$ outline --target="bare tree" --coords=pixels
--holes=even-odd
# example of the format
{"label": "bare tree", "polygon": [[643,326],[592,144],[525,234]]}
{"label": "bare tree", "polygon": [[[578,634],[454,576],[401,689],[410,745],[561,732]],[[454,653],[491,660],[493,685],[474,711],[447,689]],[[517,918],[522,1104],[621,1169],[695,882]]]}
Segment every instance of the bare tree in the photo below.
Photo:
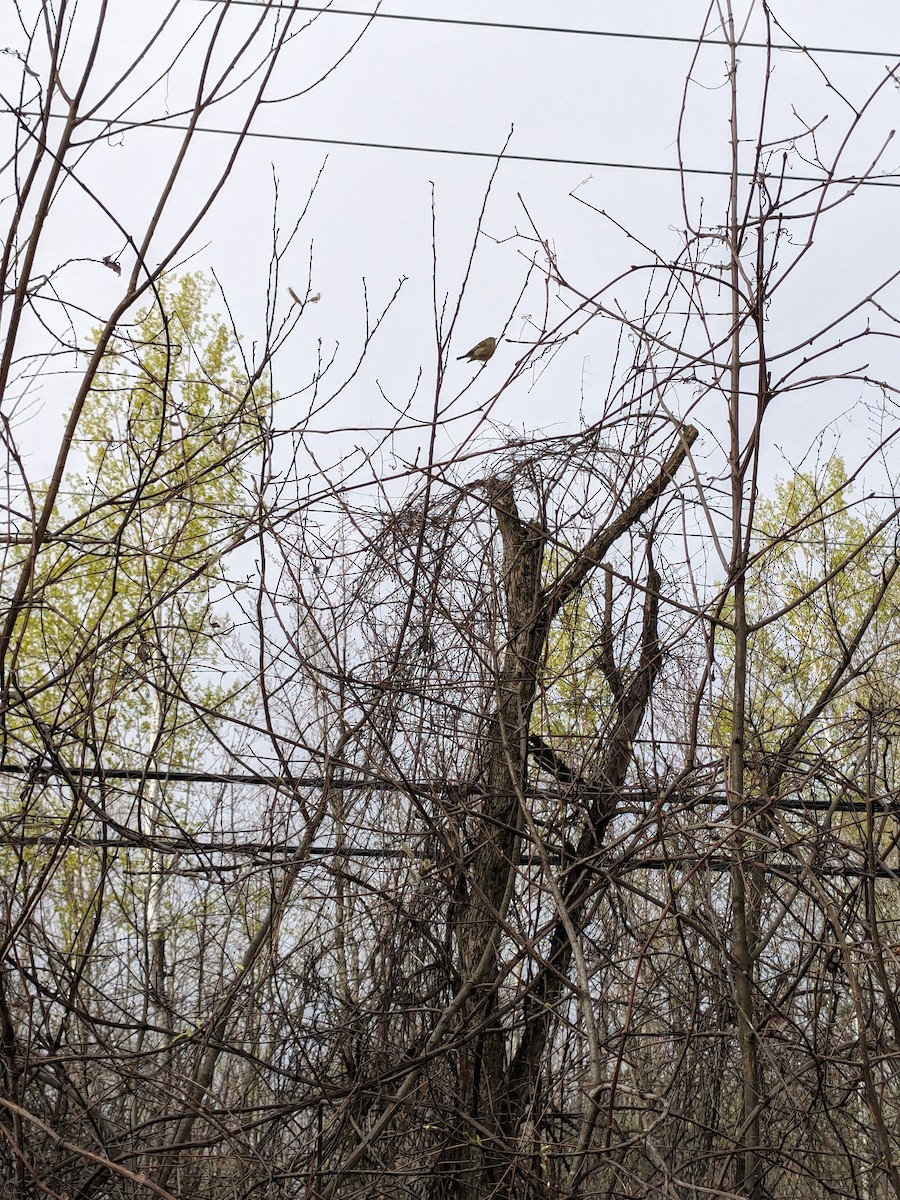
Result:
{"label": "bare tree", "polygon": [[[741,33],[729,4],[716,13],[725,51],[731,167],[723,210],[701,221],[691,203],[686,169],[680,249],[649,248],[620,280],[582,280],[523,204],[522,293],[545,297],[543,314],[500,384],[510,325],[457,389],[455,332],[479,245],[480,221],[460,294],[434,297],[434,395],[362,449],[328,422],[339,398],[357,383],[373,338],[388,335],[400,286],[368,320],[359,357],[342,378],[323,360],[309,379],[307,416],[281,422],[276,357],[316,297],[280,287],[280,269],[297,231],[273,238],[266,337],[252,356],[196,275],[172,277],[222,190],[301,11],[262,3],[245,26],[225,2],[187,28],[189,4],[161,17],[149,43],[164,67],[190,48],[200,64],[173,163],[146,179],[154,198],[139,232],[115,215],[89,174],[115,104],[126,129],[146,75],[135,60],[110,75],[104,12],[20,8],[22,92],[4,103],[16,130],[9,159],[14,201],[4,242],[0,386],[7,479],[1,646],[3,745],[0,1159],[11,1194],[60,1196],[337,1197],[880,1197],[898,1194],[896,775],[897,490],[890,469],[894,383],[849,356],[894,338],[893,264],[858,297],[835,288],[830,312],[799,337],[775,318],[809,263],[818,231],[873,181],[881,159],[844,167],[894,72],[879,80],[830,144],[810,125],[773,130],[769,91],[777,26],[771,13],[756,106],[745,120]],[[864,391],[878,431],[849,464],[830,455],[766,495],[770,423],[785,403],[850,383]],[[517,436],[485,423],[500,396],[553,385],[555,362],[595,329],[616,329],[606,391],[579,429]],[[88,259],[120,288],[106,310],[90,313],[67,284],[72,261],[55,261],[73,192],[101,212],[122,251]],[[28,477],[28,403],[50,360],[62,364],[67,415],[47,479]],[[244,105],[229,153],[188,210],[178,196],[204,118],[225,100]],[[347,448],[326,464],[312,447],[316,427]],[[855,499],[853,486],[878,471],[878,498]]]}

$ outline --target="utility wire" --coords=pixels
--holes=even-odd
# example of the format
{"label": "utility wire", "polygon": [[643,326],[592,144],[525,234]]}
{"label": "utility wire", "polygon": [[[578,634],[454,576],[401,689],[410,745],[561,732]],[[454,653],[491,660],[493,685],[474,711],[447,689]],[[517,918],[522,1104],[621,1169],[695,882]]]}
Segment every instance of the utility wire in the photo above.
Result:
{"label": "utility wire", "polygon": [[[106,126],[106,136],[112,136],[140,129],[166,130],[233,137],[243,134],[246,138],[310,144],[486,159],[558,165],[730,178],[733,172],[728,168],[723,169],[599,160],[575,159],[504,152],[457,149],[444,147],[374,142],[360,140],[316,137],[287,133],[260,131],[242,131],[218,127],[196,126],[166,120],[128,121],[93,116],[80,118],[78,124],[92,123]],[[789,174],[784,177],[787,182],[854,187],[900,187],[900,176],[893,174],[876,178],[853,176],[834,177]],[[738,171],[739,178],[779,179],[778,172],[765,175],[751,171]],[[41,119],[44,114],[34,111],[19,111],[18,116]],[[51,119],[68,120],[68,114],[51,113]],[[204,2],[221,2],[221,0],[204,0]]]}
{"label": "utility wire", "polygon": [[[268,3],[264,0],[227,0],[231,6],[280,9],[321,14],[360,17],[370,20],[374,19],[416,22],[430,24],[517,31],[681,44],[692,45],[730,46],[728,39],[707,37],[699,38],[680,35],[634,33],[561,26],[549,26],[507,22],[368,11],[294,4],[284,0]],[[849,55],[895,59],[900,59],[900,52],[821,46],[809,46],[793,43],[777,43],[741,41],[738,49],[746,48],[820,54]],[[194,2],[221,4],[224,0],[194,0]]]}
{"label": "utility wire", "polygon": [[[281,775],[194,771],[178,769],[147,770],[139,768],[107,769],[100,767],[73,766],[60,773],[49,761],[45,766],[8,763],[0,766],[0,776],[28,777],[37,772],[49,778],[74,778],[81,784],[91,780],[99,781],[224,784],[238,786],[247,785],[282,790],[289,786],[299,790],[324,788],[327,782],[337,790],[388,794],[412,792],[422,798],[438,794],[453,796],[476,795],[470,783],[459,780],[416,780],[407,789],[394,782],[357,776],[338,776],[329,782],[321,775],[291,778]],[[666,793],[671,803],[682,803],[685,807],[702,806],[724,807],[729,803],[726,793],[686,786],[672,790],[663,787],[656,789],[637,785],[614,788],[616,796],[624,803],[657,804],[662,791]],[[781,799],[770,806],[780,810],[802,813],[808,811],[865,811],[867,803],[874,802],[878,814],[900,814],[900,800],[893,791],[876,797],[852,799]],[[529,788],[526,793],[532,799],[556,799],[569,793],[565,785],[556,788],[537,785]],[[588,792],[598,790],[599,786],[584,779],[574,789]]]}
{"label": "utility wire", "polygon": [[[191,855],[219,855],[251,860],[264,866],[283,865],[286,860],[294,860],[303,847],[298,843],[211,842],[185,838],[91,837],[70,834],[10,835],[0,834],[0,845],[22,849],[33,846],[113,852],[152,848],[159,852],[187,857]],[[677,867],[695,874],[704,870],[719,873],[733,870],[734,861],[721,856],[694,852],[659,857],[633,858],[597,869],[598,873],[615,880],[640,871],[654,871],[669,874]],[[879,860],[870,868],[824,863],[813,866],[797,861],[769,862],[756,864],[754,869],[767,876],[790,880],[801,879],[810,873],[817,878],[835,877],[853,879],[883,878],[897,881],[897,871]],[[312,863],[323,858],[349,860],[368,859],[385,861],[402,859],[419,865],[422,861],[407,849],[321,844],[312,844],[305,849]],[[168,868],[172,874],[195,876],[199,874],[223,873],[223,864]],[[523,874],[540,865],[539,859],[519,863],[519,871]],[[546,855],[550,865],[559,866],[564,860],[552,852]]]}

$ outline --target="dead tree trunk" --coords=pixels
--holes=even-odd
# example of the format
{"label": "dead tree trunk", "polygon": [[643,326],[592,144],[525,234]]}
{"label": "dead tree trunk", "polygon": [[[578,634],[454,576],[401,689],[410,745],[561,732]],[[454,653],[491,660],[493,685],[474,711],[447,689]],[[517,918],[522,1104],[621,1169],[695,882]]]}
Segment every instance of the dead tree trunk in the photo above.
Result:
{"label": "dead tree trunk", "polygon": [[[458,1109],[439,1171],[441,1193],[468,1200],[504,1195],[522,1200],[524,1182],[513,1174],[518,1128],[538,1080],[552,1006],[560,996],[571,955],[570,937],[564,925],[581,920],[594,883],[586,865],[567,874],[556,925],[550,936],[550,954],[518,1018],[525,1031],[514,1057],[511,1052],[509,1027],[499,1019],[498,996],[506,978],[499,948],[515,891],[524,828],[529,726],[539,688],[546,641],[554,618],[604,559],[612,546],[664,493],[698,433],[692,426],[680,430],[679,443],[652,480],[605,529],[595,532],[549,583],[543,582],[547,530],[519,516],[511,484],[490,483],[485,489],[497,520],[503,548],[503,602],[507,636],[496,685],[496,707],[489,720],[483,746],[482,793],[476,844],[470,858],[455,925],[460,978],[472,991],[461,1013],[462,1044],[459,1053]],[[647,583],[641,667],[628,687],[613,688],[616,710],[614,731],[593,789],[595,799],[578,850],[582,863],[598,849],[630,764],[632,741],[642,719],[658,668],[656,629],[659,580],[652,568]]]}

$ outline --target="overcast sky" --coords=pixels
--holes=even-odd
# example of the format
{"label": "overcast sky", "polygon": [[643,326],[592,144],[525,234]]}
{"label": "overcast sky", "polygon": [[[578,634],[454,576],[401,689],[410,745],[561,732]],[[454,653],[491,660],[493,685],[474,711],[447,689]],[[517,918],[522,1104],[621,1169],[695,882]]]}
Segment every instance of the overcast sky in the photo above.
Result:
{"label": "overcast sky", "polygon": [[[530,338],[546,297],[539,277],[518,300],[535,249],[528,214],[552,247],[563,275],[587,294],[611,284],[605,303],[640,312],[648,276],[628,268],[678,256],[687,220],[713,225],[724,218],[729,164],[727,48],[693,43],[700,34],[719,36],[705,4],[516,0],[387,3],[375,20],[337,13],[295,16],[297,34],[279,64],[253,132],[242,152],[226,189],[181,259],[217,274],[248,345],[262,330],[277,182],[279,228],[290,228],[320,177],[309,210],[284,264],[283,287],[305,293],[312,254],[311,291],[320,294],[276,367],[275,386],[286,397],[309,380],[321,342],[326,358],[337,345],[335,383],[356,363],[365,326],[364,296],[375,313],[405,281],[361,373],[316,426],[330,437],[316,452],[335,462],[350,444],[374,445],[400,409],[426,419],[432,408],[436,353],[432,299],[432,196],[435,204],[438,296],[457,297],[497,152],[563,162],[506,160],[496,173],[451,349],[447,404],[475,371],[454,356],[506,326],[507,339],[458,406],[468,412],[491,400]],[[864,173],[898,122],[900,90],[890,81],[859,119],[855,116],[900,57],[900,21],[888,0],[857,5],[819,0],[775,6],[774,41],[819,47],[811,54],[774,52],[766,140],[788,150],[787,176],[822,175],[805,157],[813,145],[793,141],[809,126],[825,163],[845,140],[838,174]],[[768,311],[772,347],[788,349],[872,291],[897,268],[898,190],[869,185],[817,223],[814,247],[784,285]],[[42,250],[46,270],[64,259],[120,254],[124,242],[99,209],[97,198],[127,227],[140,226],[179,145],[179,133],[158,126],[109,137],[92,148],[81,169],[94,197],[73,189]],[[489,407],[490,420],[526,433],[569,432],[598,416],[613,373],[617,328],[596,320],[560,348],[550,369],[521,380]],[[867,388],[841,384],[790,397],[768,417],[765,470],[781,475],[799,462],[830,420],[839,422],[825,438],[860,458],[871,440],[885,435],[857,405]],[[184,0],[166,36],[148,52],[130,83],[131,118],[176,124],[197,83],[201,38],[141,96],[190,29],[217,7],[208,0]],[[122,102],[104,103],[100,81],[141,49],[159,9],[112,0],[94,94],[98,117],[120,117]],[[183,212],[230,150],[230,137],[212,131],[198,139],[176,193]],[[766,54],[748,45],[740,54],[740,120],[749,158],[757,133]],[[68,268],[67,283],[89,311],[101,313],[119,296],[120,280],[88,261]],[[894,349],[882,341],[829,360],[888,376]],[[232,130],[243,106],[241,93],[203,117],[208,129]],[[765,40],[761,5],[739,4],[748,41]],[[15,96],[21,74],[12,55],[0,61],[4,96]],[[249,5],[232,7],[233,44],[259,13]],[[900,171],[900,138],[881,154],[876,175]],[[452,438],[487,432],[477,411],[452,427]],[[90,5],[80,6],[72,59],[91,30]],[[43,384],[35,399],[65,406],[65,389]],[[562,318],[569,299],[551,296],[551,325]],[[900,313],[896,287],[878,296],[890,313]],[[546,27],[536,30],[472,25],[466,20]],[[390,13],[446,18],[448,22],[389,19]],[[717,428],[710,403],[692,418]],[[281,426],[293,423],[288,399],[278,413]],[[5,23],[7,48],[20,49],[11,24]],[[677,172],[679,121],[685,177]],[[344,424],[356,432],[338,437],[329,431]],[[428,154],[384,145],[449,151]]]}

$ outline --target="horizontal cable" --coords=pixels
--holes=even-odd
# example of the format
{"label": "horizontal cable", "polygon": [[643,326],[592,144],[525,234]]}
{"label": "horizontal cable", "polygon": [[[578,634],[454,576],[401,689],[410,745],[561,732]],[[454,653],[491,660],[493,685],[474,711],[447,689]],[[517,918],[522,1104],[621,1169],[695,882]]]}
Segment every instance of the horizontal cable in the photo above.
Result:
{"label": "horizontal cable", "polygon": [[[58,837],[51,835],[0,834],[0,846],[20,847],[37,846],[77,849],[95,849],[111,852],[138,849],[176,855],[229,855],[239,858],[253,857],[266,865],[282,865],[285,859],[294,859],[302,850],[312,858],[407,860],[413,865],[422,866],[429,856],[419,856],[411,850],[313,844],[305,848],[299,843],[257,843],[242,841],[211,842],[185,838],[108,836],[93,838],[69,834]],[[614,879],[640,871],[671,872],[674,867],[689,870],[692,874],[701,871],[725,872],[733,868],[735,860],[719,855],[688,853],[663,857],[633,858],[604,867],[595,867],[597,874]],[[814,867],[794,861],[773,862],[769,860],[753,861],[753,866],[764,874],[785,879],[796,879],[810,874],[817,877],[898,879],[898,871],[880,863],[869,869],[833,864],[818,864]],[[546,860],[550,865],[572,867],[574,861],[550,852]],[[519,863],[519,873],[525,873],[532,867],[543,867],[544,859],[530,858]],[[194,868],[177,873],[197,874]]]}
{"label": "horizontal cable", "polygon": [[[206,772],[175,769],[110,769],[72,765],[54,768],[52,764],[7,764],[0,766],[0,774],[26,779],[36,775],[44,779],[57,778],[69,782],[106,781],[221,784],[262,787],[277,790],[299,790],[329,788],[335,791],[412,794],[422,797],[434,796],[479,798],[485,794],[483,789],[461,780],[418,780],[405,787],[395,782],[354,777],[301,776],[291,779],[282,774]],[[714,791],[699,792],[688,789],[626,787],[613,789],[622,802],[657,804],[662,796],[670,804],[727,806],[728,794]],[[775,801],[749,796],[745,802],[750,806],[773,807],[781,811],[865,811],[867,799],[815,800],[786,799]],[[525,793],[529,798],[564,801],[580,794],[600,792],[601,788],[586,779],[563,787],[530,787]],[[870,799],[879,814],[900,812],[900,797],[891,793]]]}
{"label": "horizontal cable", "polygon": [[[575,27],[536,25],[522,23],[369,11],[295,4],[284,0],[226,0],[230,6],[281,9],[325,15],[353,16],[371,20],[389,20],[521,32],[555,34],[692,45],[731,46],[726,38],[705,37],[701,38],[679,35],[636,33]],[[850,55],[896,59],[900,57],[900,51],[891,51],[748,41],[741,40],[737,45],[739,49],[755,49],[838,55]],[[224,0],[193,0],[196,2],[221,4]]]}
{"label": "horizontal cable", "polygon": [[[254,139],[421,154],[441,155],[553,165],[558,165],[729,178],[733,175],[729,168],[711,168],[626,162],[610,160],[595,160],[465,149],[308,136],[295,134],[251,130],[243,131],[218,127],[196,126],[165,120],[129,121],[99,117],[82,117],[77,124],[93,123],[107,126],[103,136],[112,136],[140,129],[164,130],[233,137],[241,136]],[[853,176],[833,177],[785,174],[785,182],[808,183],[820,186],[883,187],[900,188],[900,176],[892,174],[876,178]],[[780,173],[765,174],[758,171],[737,171],[740,178],[780,180]],[[44,115],[34,110],[16,110],[19,117],[40,119]],[[51,119],[68,120],[67,114],[51,113]]]}

